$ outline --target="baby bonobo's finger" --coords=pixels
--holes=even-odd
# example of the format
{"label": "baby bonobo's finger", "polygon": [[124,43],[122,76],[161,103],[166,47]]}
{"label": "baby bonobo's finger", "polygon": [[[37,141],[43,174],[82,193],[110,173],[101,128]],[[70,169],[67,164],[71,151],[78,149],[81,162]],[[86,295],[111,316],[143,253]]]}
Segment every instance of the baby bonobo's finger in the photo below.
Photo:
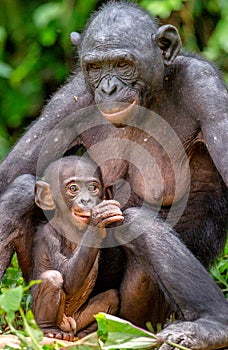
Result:
{"label": "baby bonobo's finger", "polygon": [[119,221],[123,221],[124,219],[124,217],[123,216],[118,214],[119,215],[111,216],[110,216],[102,220],[102,226],[106,226],[112,223],[119,222]]}
{"label": "baby bonobo's finger", "polygon": [[112,205],[116,206],[120,208],[120,203],[118,201],[114,200],[104,200],[97,205],[97,206],[101,208],[104,207],[106,207],[108,205]]}
{"label": "baby bonobo's finger", "polygon": [[120,208],[116,206],[111,205],[113,206],[111,206],[109,205],[105,207],[100,209],[99,211],[99,215],[102,219],[110,216],[121,215],[122,215],[122,212]]}

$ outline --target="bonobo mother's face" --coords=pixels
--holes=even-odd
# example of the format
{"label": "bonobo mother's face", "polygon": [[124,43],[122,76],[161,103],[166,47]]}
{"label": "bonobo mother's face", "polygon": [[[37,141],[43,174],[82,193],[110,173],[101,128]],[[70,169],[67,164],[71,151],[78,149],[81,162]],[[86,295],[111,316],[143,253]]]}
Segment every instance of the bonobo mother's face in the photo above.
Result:
{"label": "bonobo mother's face", "polygon": [[116,124],[122,123],[126,121],[131,113],[136,104],[149,108],[154,94],[160,90],[162,86],[164,71],[164,65],[161,51],[157,45],[152,41],[152,34],[157,31],[157,27],[155,23],[149,15],[139,9],[133,8],[128,9],[115,7],[112,10],[100,12],[91,23],[85,33],[80,49],[80,55],[81,63],[87,84],[90,89],[94,93],[95,101],[103,115],[106,119]]}

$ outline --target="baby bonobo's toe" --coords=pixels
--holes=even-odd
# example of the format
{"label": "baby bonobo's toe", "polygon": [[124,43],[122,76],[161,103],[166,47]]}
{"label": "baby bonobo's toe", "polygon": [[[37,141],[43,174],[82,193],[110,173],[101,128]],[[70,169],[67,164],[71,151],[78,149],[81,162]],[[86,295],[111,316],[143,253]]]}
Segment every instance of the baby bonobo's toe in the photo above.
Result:
{"label": "baby bonobo's toe", "polygon": [[45,329],[43,330],[46,337],[53,338],[66,341],[70,341],[73,342],[74,340],[74,334],[69,332],[65,332],[60,329],[56,327],[57,328]]}

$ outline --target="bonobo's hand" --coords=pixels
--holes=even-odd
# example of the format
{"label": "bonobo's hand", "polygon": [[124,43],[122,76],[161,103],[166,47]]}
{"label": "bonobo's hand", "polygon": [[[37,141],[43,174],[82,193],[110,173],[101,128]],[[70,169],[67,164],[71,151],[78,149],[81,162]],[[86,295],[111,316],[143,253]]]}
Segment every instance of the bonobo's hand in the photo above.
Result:
{"label": "bonobo's hand", "polygon": [[109,224],[120,221],[123,221],[124,219],[122,212],[120,208],[120,204],[118,201],[114,200],[103,200],[91,210],[91,216],[90,225],[95,226],[99,228],[104,228]]}

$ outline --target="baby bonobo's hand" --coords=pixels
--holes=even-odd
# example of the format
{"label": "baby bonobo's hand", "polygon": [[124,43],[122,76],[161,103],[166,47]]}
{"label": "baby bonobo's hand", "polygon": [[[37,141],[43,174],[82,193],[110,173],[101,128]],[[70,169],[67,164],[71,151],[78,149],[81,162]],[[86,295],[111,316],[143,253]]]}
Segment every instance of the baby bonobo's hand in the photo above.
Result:
{"label": "baby bonobo's hand", "polygon": [[97,205],[92,209],[91,216],[90,224],[93,226],[99,227],[100,228],[104,228],[109,224],[120,221],[123,221],[124,219],[122,212],[120,208],[120,204],[118,201],[114,200],[103,200],[102,202]]}

